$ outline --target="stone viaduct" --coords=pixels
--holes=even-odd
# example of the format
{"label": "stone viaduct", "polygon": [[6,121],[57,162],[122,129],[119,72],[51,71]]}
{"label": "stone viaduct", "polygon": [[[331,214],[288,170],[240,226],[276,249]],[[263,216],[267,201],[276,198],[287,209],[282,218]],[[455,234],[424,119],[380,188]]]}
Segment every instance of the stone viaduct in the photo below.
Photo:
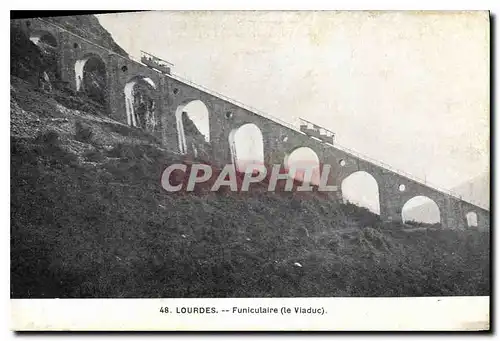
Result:
{"label": "stone viaduct", "polygon": [[[425,196],[433,200],[439,208],[442,228],[463,229],[471,228],[490,229],[490,211],[436,189],[335,146],[310,137],[299,130],[269,117],[265,117],[239,104],[172,75],[155,70],[141,63],[121,55],[68,31],[61,27],[44,19],[34,18],[13,21],[12,25],[19,25],[29,37],[39,39],[46,35],[53,41],[57,56],[61,81],[65,82],[77,91],[81,88],[81,74],[87,61],[93,58],[98,60],[104,65],[107,89],[106,105],[111,117],[119,121],[135,125],[130,111],[127,95],[138,81],[145,81],[153,86],[156,98],[155,113],[158,117],[158,123],[151,132],[162,139],[165,146],[175,146],[174,150],[179,151],[178,114],[186,104],[194,100],[200,100],[206,105],[209,115],[211,153],[210,157],[213,162],[220,165],[233,162],[229,137],[237,128],[252,122],[260,129],[262,136],[266,163],[282,163],[291,152],[300,147],[308,147],[316,153],[321,164],[328,164],[332,166],[329,183],[337,185],[340,190],[343,179],[356,172],[364,171],[372,175],[378,184],[380,212],[381,219],[385,221],[402,221],[402,208],[407,201],[416,196]],[[469,227],[466,216],[471,213],[476,215],[477,227]],[[184,154],[190,151],[181,149]]]}

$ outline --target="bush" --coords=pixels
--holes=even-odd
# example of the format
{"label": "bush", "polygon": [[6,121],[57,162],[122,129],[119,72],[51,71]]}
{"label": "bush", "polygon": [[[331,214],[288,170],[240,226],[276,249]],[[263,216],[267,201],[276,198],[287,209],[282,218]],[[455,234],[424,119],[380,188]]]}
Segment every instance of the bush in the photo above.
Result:
{"label": "bush", "polygon": [[114,157],[131,159],[141,159],[146,155],[150,155],[154,158],[158,157],[159,153],[155,149],[148,145],[141,144],[119,143],[112,149],[107,152],[108,157]]}
{"label": "bush", "polygon": [[[110,160],[102,167],[68,165],[67,159],[75,155],[58,146],[51,148],[44,144],[29,145],[29,141],[20,140],[12,144],[12,226],[11,262],[13,266],[12,297],[158,297],[296,297],[489,295],[489,235],[476,232],[435,229],[410,233],[391,227],[385,228],[386,223],[362,224],[363,217],[372,219],[372,214],[353,205],[346,205],[324,200],[299,200],[302,211],[291,208],[291,198],[265,192],[257,196],[219,195],[212,193],[206,197],[187,194],[172,195],[161,190],[159,183],[162,166],[177,161],[178,156],[158,152],[154,147],[136,144],[120,144],[107,153],[120,156],[129,155],[128,159]],[[92,151],[84,154],[88,159],[100,159],[102,152]],[[55,139],[48,133],[39,137],[42,141]]]}
{"label": "bush", "polygon": [[94,162],[102,162],[105,158],[105,157],[101,151],[97,150],[89,150],[83,154],[83,157],[89,161]]}
{"label": "bush", "polygon": [[88,143],[92,141],[93,134],[92,129],[91,127],[79,121],[76,122],[75,131],[76,129],[75,135],[75,139],[81,142]]}
{"label": "bush", "polygon": [[55,131],[51,130],[39,134],[35,139],[35,143],[45,144],[50,146],[54,146],[59,145],[60,141],[60,137],[58,133]]}

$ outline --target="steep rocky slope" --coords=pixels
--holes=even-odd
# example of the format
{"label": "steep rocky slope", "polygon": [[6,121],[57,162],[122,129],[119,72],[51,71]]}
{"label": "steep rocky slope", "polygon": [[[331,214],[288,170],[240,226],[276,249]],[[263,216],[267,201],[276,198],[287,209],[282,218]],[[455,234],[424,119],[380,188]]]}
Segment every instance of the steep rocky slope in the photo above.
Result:
{"label": "steep rocky slope", "polygon": [[59,16],[43,18],[46,20],[57,24],[74,33],[91,41],[95,42],[101,46],[106,47],[119,54],[125,56],[129,56],[113,39],[109,32],[101,26],[97,18],[92,15],[79,15],[77,16]]}

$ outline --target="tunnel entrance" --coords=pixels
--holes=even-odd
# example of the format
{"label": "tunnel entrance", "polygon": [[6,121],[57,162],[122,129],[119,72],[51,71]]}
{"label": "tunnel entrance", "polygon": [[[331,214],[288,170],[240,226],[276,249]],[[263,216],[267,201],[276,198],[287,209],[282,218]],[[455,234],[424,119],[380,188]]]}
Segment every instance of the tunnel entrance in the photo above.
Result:
{"label": "tunnel entrance", "polygon": [[107,94],[107,76],[105,63],[103,61],[98,55],[90,54],[79,60],[75,63],[76,91],[85,93],[90,99],[102,105],[106,104]]}
{"label": "tunnel entrance", "polygon": [[178,137],[179,149],[182,154],[187,154],[190,148],[194,154],[197,154],[198,147],[206,143],[210,142],[210,130],[209,113],[205,104],[199,100],[194,100],[179,106],[176,110],[176,120]]}
{"label": "tunnel entrance", "polygon": [[290,175],[296,180],[307,183],[310,183],[315,185],[319,185],[320,179],[320,164],[319,159],[317,155],[311,148],[305,147],[299,147],[286,156],[284,162],[284,167],[288,170]]}
{"label": "tunnel entrance", "polygon": [[263,136],[260,129],[254,123],[249,123],[243,125],[236,129],[232,130],[229,136],[229,141],[232,160],[237,171],[241,172],[250,173],[254,171],[256,168],[251,166],[256,164],[260,165],[264,165],[264,149]]}
{"label": "tunnel entrance", "polygon": [[358,171],[353,173],[344,179],[341,184],[342,197],[344,202],[348,202],[360,207],[364,207],[374,213],[380,215],[379,190],[378,184],[375,178],[367,172],[363,171]]}
{"label": "tunnel entrance", "polygon": [[149,78],[141,76],[135,76],[126,83],[124,90],[126,105],[127,123],[132,126],[141,128],[150,131],[154,131],[157,124],[157,120],[156,109],[157,105],[156,100],[157,96],[156,92],[157,88],[155,83]]}
{"label": "tunnel entrance", "polygon": [[440,210],[436,202],[429,198],[425,196],[415,196],[409,200],[405,203],[402,209],[402,219],[403,223],[416,224],[422,223],[427,224],[436,224],[441,223]]}

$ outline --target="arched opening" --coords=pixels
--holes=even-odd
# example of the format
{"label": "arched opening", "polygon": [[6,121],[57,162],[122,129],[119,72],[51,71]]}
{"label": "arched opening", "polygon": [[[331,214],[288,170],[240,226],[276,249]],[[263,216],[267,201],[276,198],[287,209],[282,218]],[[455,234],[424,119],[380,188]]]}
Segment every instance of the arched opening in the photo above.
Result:
{"label": "arched opening", "polygon": [[89,98],[103,105],[106,101],[107,95],[107,79],[106,66],[102,59],[98,56],[90,53],[83,58],[76,61],[75,66],[75,71],[76,87],[77,91],[84,92]]}
{"label": "arched opening", "polygon": [[436,202],[429,198],[425,196],[415,196],[409,200],[405,203],[402,209],[402,221],[405,223],[416,224],[420,223],[427,224],[434,224],[441,223],[440,210]]}
{"label": "arched opening", "polygon": [[179,106],[176,110],[176,120],[178,136],[179,149],[182,154],[188,154],[188,145],[193,153],[197,154],[197,146],[210,141],[210,136],[209,113],[205,104],[199,100],[194,100]]}
{"label": "arched opening", "polygon": [[243,125],[236,129],[232,130],[229,136],[229,141],[232,159],[237,171],[250,173],[254,171],[255,168],[250,166],[255,164],[264,165],[264,151],[263,136],[260,129],[254,124],[249,123]]}
{"label": "arched opening", "polygon": [[44,31],[35,31],[30,34],[30,40],[41,49],[47,49],[51,50],[55,48],[57,48],[58,44],[57,40],[50,32]]}
{"label": "arched opening", "polygon": [[294,150],[289,154],[285,156],[284,165],[294,179],[302,182],[314,184],[315,185],[319,185],[320,177],[320,164],[319,159],[317,155],[311,148],[305,147],[301,147]]}
{"label": "arched opening", "polygon": [[127,123],[132,126],[141,128],[150,131],[154,131],[157,123],[156,112],[156,93],[157,87],[155,83],[149,78],[141,76],[135,76],[127,82],[124,88],[125,99],[127,119]]}
{"label": "arched opening", "polygon": [[466,215],[467,222],[467,226],[470,227],[477,227],[478,225],[478,217],[476,213],[474,212],[468,212]]}
{"label": "arched opening", "polygon": [[379,190],[378,184],[375,178],[370,174],[364,171],[358,171],[353,173],[344,179],[341,184],[342,197],[344,202],[348,202],[360,207],[364,207],[374,213],[380,215]]}

